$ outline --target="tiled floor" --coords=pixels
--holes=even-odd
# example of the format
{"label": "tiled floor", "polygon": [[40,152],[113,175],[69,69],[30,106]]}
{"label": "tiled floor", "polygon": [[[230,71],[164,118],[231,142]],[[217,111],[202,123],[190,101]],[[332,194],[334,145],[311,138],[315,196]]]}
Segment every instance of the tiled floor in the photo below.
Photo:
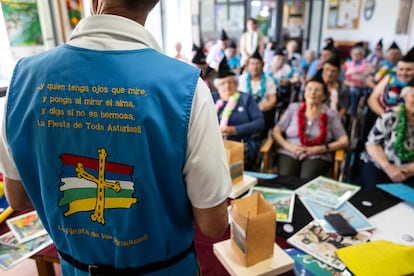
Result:
{"label": "tiled floor", "polygon": [[[0,269],[0,275],[3,276],[36,276],[38,275],[36,265],[35,261],[31,259],[28,259],[24,261],[15,266],[9,270],[8,271],[4,271]],[[56,264],[55,265],[55,272],[56,276],[60,276],[62,275],[60,267],[60,265]]]}

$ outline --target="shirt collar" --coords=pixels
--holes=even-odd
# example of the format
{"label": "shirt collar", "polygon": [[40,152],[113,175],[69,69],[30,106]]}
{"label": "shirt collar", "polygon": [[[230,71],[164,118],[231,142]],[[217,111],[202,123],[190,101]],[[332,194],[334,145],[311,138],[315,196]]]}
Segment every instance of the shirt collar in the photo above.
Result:
{"label": "shirt collar", "polygon": [[145,48],[153,48],[160,52],[162,52],[161,48],[151,33],[138,23],[127,18],[115,15],[93,15],[82,19],[77,25],[70,37],[68,44],[75,46],[99,50],[131,50]]}

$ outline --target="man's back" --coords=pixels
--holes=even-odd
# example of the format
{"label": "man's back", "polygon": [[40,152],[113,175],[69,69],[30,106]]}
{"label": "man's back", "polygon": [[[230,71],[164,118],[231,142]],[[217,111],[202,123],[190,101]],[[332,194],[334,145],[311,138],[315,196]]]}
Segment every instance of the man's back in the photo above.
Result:
{"label": "man's back", "polygon": [[[139,36],[132,35],[140,25],[116,16],[88,17],[75,32],[70,43],[45,54],[23,60],[17,65],[10,90],[6,124],[8,141],[18,173],[6,172],[9,178],[20,179],[59,250],[76,260],[93,265],[109,265],[116,268],[137,267],[162,262],[172,266],[171,259],[179,256],[180,265],[168,270],[195,272],[197,267],[191,244],[193,240],[192,206],[206,208],[220,205],[227,198],[229,187],[227,183],[228,167],[222,165],[218,178],[196,182],[194,175],[210,177],[206,166],[192,162],[192,152],[199,141],[189,131],[193,123],[192,108],[200,98],[193,93],[199,89],[199,71],[190,66],[163,55],[151,49],[152,38],[143,31]],[[63,272],[73,276],[75,269],[66,260],[62,262]],[[123,45],[124,50],[105,50],[114,37],[119,39],[110,45]],[[224,164],[225,157],[223,148],[217,164]],[[101,29],[94,28],[98,22],[107,24]],[[215,126],[216,119],[206,121]],[[35,150],[25,147],[36,144]],[[104,37],[100,32],[106,28]],[[204,156],[208,161],[213,156]],[[217,185],[226,184],[217,190]]]}

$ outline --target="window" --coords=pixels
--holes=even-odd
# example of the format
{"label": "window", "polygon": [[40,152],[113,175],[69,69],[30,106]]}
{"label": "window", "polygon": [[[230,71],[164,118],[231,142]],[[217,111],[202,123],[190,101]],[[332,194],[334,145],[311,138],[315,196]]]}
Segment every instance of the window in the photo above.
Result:
{"label": "window", "polygon": [[200,17],[202,37],[206,38],[208,37],[212,37],[216,38],[217,34],[223,29],[227,32],[229,36],[234,37],[239,36],[244,29],[245,17],[245,9],[243,0],[201,0],[200,3]]}

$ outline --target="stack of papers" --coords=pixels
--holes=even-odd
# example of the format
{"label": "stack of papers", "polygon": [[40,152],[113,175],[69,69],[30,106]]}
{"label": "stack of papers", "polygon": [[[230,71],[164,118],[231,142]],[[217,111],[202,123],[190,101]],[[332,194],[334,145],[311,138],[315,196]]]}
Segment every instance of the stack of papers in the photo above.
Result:
{"label": "stack of papers", "polygon": [[41,223],[36,211],[33,211],[19,216],[8,219],[6,222],[11,230],[0,237],[0,268],[7,270],[24,260],[35,254],[52,243],[52,241]]}
{"label": "stack of papers", "polygon": [[[309,224],[290,237],[287,241],[292,245],[333,268],[341,271],[345,269],[345,265],[340,260],[335,253],[337,249],[367,242],[372,234],[366,230],[374,229],[374,227],[363,214],[358,211],[348,200],[361,189],[359,186],[337,181],[324,177],[318,177],[298,188],[295,192],[311,215],[314,220]],[[324,217],[330,214],[340,214],[358,231],[357,235],[350,237],[340,236]]]}

